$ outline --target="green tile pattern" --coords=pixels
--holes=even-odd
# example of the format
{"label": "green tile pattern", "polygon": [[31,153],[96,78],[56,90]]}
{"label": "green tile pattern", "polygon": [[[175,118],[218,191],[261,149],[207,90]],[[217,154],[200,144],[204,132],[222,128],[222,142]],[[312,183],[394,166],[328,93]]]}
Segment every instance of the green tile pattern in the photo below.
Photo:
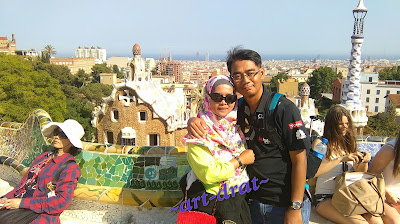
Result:
{"label": "green tile pattern", "polygon": [[[130,188],[134,189],[153,190],[179,190],[179,186],[178,183],[182,175],[189,171],[190,169],[187,163],[185,155],[175,155],[171,156],[163,155],[162,156],[150,155],[152,156],[132,154],[126,155],[112,155],[96,152],[84,151],[75,157],[81,169],[82,176],[78,183],[91,185]],[[181,165],[177,165],[178,160]]]}
{"label": "green tile pattern", "polygon": [[[112,147],[120,150],[124,146],[112,145],[91,145],[88,142],[87,146],[96,149],[92,151],[84,151],[75,157],[81,169],[82,176],[78,183],[82,184],[122,188],[127,188],[149,190],[179,190],[179,181],[182,175],[190,170],[185,155],[170,155],[171,151],[178,151],[174,146],[165,147],[155,146],[156,147],[147,146],[131,147],[126,154],[106,154],[99,149],[106,149]],[[40,128],[52,120],[45,110],[37,110],[32,113],[24,124],[19,125],[19,128],[12,128],[0,127],[0,155],[4,155],[15,159],[28,167],[36,157],[42,153],[51,149],[48,139],[44,138]]]}
{"label": "green tile pattern", "polygon": [[20,125],[18,129],[12,128],[0,127],[0,154],[6,156],[10,157],[20,162],[25,166],[29,166],[36,157],[45,151],[51,150],[49,146],[41,132],[41,125],[44,125],[51,121],[47,112],[39,109],[35,111],[29,116],[27,120],[24,124]]}

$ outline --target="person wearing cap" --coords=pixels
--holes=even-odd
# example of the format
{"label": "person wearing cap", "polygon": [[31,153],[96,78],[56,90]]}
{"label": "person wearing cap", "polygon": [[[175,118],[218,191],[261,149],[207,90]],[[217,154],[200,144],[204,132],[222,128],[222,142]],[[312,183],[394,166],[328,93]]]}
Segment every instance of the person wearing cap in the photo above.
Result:
{"label": "person wearing cap", "polygon": [[[6,194],[0,199],[0,203],[5,205],[1,209],[15,209],[22,208],[31,210],[40,215],[30,223],[60,223],[59,216],[69,205],[73,197],[74,190],[81,175],[80,169],[74,158],[82,149],[82,143],[80,139],[84,136],[84,129],[76,120],[69,119],[61,123],[55,122],[51,122],[44,126],[42,130],[43,135],[53,139],[52,145],[53,149],[40,155],[32,162],[31,166],[25,174],[18,185],[11,191]],[[46,190],[56,174],[64,163],[68,164],[62,170],[58,180],[49,192]],[[73,162],[66,163],[68,160]]]}

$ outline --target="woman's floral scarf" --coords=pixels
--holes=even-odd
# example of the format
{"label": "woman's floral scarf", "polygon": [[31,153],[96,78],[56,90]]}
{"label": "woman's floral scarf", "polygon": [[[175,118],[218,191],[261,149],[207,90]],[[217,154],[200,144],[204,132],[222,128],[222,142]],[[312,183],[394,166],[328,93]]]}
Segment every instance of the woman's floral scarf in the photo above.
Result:
{"label": "woman's floral scarf", "polygon": [[[185,144],[189,143],[197,145],[206,146],[209,150],[216,160],[230,161],[233,157],[239,156],[242,152],[246,150],[245,138],[238,125],[236,125],[237,121],[237,100],[233,109],[233,110],[224,117],[219,117],[212,112],[210,103],[211,99],[209,95],[211,92],[216,81],[220,79],[225,79],[231,82],[228,76],[223,75],[219,75],[211,78],[206,84],[205,89],[205,98],[203,103],[200,108],[197,116],[205,121],[206,125],[206,137],[203,139],[190,139],[188,135],[185,136],[183,140]],[[244,168],[239,167],[235,171],[235,176],[226,181],[228,186],[232,186],[239,185],[249,180]]]}

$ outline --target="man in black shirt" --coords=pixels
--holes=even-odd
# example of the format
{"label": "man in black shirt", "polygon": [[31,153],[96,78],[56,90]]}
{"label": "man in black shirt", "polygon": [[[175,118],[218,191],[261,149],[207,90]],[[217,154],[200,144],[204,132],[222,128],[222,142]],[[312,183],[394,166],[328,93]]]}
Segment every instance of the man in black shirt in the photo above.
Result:
{"label": "man in black shirt", "polygon": [[[238,121],[242,120],[241,128],[245,135],[249,149],[253,149],[256,157],[254,164],[248,166],[248,172],[250,179],[256,178],[260,180],[270,179],[267,183],[261,184],[257,191],[252,192],[253,201],[250,206],[253,223],[308,223],[311,204],[308,199],[303,204],[303,198],[305,189],[307,162],[306,149],[311,148],[310,140],[306,133],[298,108],[290,101],[281,96],[274,114],[274,121],[285,150],[281,150],[268,133],[262,129],[268,124],[268,118],[264,118],[267,101],[272,92],[262,86],[261,79],[265,73],[260,56],[257,52],[245,49],[235,48],[228,53],[227,66],[236,89],[243,96],[244,101],[240,106],[238,112]],[[189,123],[188,130],[196,138],[202,137],[196,133],[205,133],[202,129],[204,125],[200,119]]]}

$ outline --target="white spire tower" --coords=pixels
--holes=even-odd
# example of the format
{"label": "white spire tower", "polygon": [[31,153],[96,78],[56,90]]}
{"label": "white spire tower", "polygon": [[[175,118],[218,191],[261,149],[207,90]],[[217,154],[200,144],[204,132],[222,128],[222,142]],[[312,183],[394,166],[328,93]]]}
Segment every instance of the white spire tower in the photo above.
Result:
{"label": "white spire tower", "polygon": [[351,53],[349,70],[349,74],[345,80],[342,83],[341,104],[350,111],[354,125],[357,130],[357,134],[362,135],[363,127],[367,125],[368,118],[366,115],[366,108],[361,105],[361,98],[360,94],[361,90],[360,82],[361,62],[361,49],[363,42],[364,38],[363,33],[364,23],[364,19],[366,15],[368,10],[363,4],[363,0],[359,0],[359,4],[353,11],[353,15],[355,19],[354,24],[353,34],[351,37],[352,48]]}

